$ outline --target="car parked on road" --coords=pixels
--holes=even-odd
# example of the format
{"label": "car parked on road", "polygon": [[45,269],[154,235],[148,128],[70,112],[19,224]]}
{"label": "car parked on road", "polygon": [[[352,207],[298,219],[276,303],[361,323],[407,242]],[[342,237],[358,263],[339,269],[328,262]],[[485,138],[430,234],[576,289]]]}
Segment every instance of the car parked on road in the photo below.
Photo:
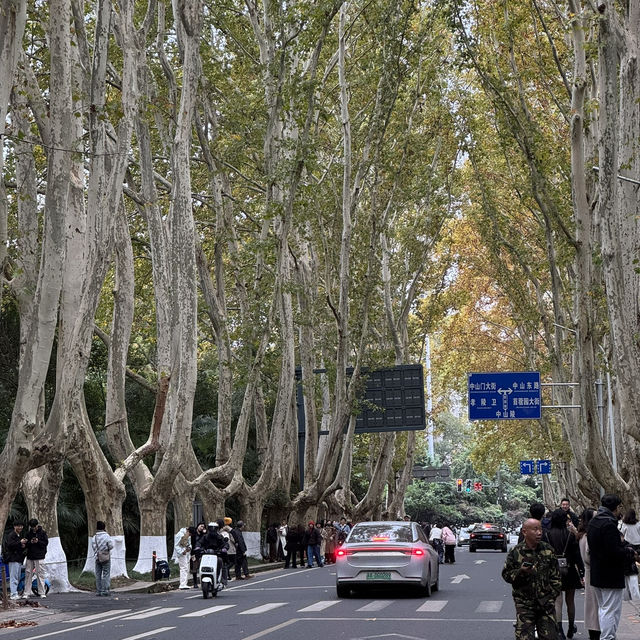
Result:
{"label": "car parked on road", "polygon": [[397,521],[376,521],[359,523],[354,526],[345,542],[336,552],[336,588],[338,597],[348,597],[353,587],[413,585],[425,596],[430,596],[433,591],[437,591],[439,586],[439,568],[437,552],[428,541],[422,529],[415,522]]}
{"label": "car parked on road", "polygon": [[490,523],[483,523],[475,526],[470,533],[469,548],[469,552],[475,552],[479,549],[492,549],[499,550],[503,552],[507,552],[508,544],[508,537],[504,529],[498,525]]}

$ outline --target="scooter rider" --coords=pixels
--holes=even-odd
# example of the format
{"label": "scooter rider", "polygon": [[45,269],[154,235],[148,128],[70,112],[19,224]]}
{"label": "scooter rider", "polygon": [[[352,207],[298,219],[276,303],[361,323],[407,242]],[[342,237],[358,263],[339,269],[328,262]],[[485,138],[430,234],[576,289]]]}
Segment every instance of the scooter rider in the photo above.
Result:
{"label": "scooter rider", "polygon": [[217,555],[220,559],[217,570],[217,579],[221,584],[226,584],[226,577],[223,568],[226,561],[225,557],[228,551],[229,545],[227,540],[219,533],[219,522],[209,522],[208,529],[202,545],[206,553],[211,553]]}

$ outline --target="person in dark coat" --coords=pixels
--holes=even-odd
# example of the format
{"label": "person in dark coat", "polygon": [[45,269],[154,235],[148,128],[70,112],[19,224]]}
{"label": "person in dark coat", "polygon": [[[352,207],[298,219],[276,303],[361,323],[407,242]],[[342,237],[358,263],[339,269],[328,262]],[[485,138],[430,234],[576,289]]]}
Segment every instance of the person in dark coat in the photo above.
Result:
{"label": "person in dark coat", "polygon": [[196,527],[189,527],[189,531],[191,535],[191,551],[190,568],[193,578],[193,584],[194,588],[199,588],[198,575],[201,557],[204,552],[203,544],[207,531],[205,522],[201,521]]}
{"label": "person in dark coat", "polygon": [[570,519],[573,525],[576,529],[579,525],[579,519],[576,513],[571,510],[570,505],[570,500],[566,497],[561,500],[560,507],[565,513],[565,517]]}
{"label": "person in dark coat", "polygon": [[243,535],[242,530],[244,527],[244,523],[242,520],[238,520],[234,529],[233,528],[231,534],[233,537],[236,548],[235,573],[235,580],[248,579],[252,577],[249,573],[247,558],[247,547]]}
{"label": "person in dark coat", "polygon": [[10,592],[10,599],[15,600],[19,598],[18,587],[20,579],[20,575],[26,552],[26,545],[27,541],[24,537],[22,533],[24,526],[22,522],[14,522],[13,530],[8,533],[5,538],[2,550],[3,561],[9,566]]}
{"label": "person in dark coat", "polygon": [[300,568],[304,568],[305,564],[306,539],[308,539],[305,528],[302,524],[299,524],[297,528],[298,540],[299,560],[299,564]]}
{"label": "person in dark coat", "polygon": [[307,568],[312,568],[313,564],[314,557],[318,566],[322,568],[323,564],[320,555],[321,533],[321,529],[315,525],[313,521],[309,522],[307,532],[305,532],[305,538],[307,550]]}
{"label": "person in dark coat", "polygon": [[269,562],[277,562],[277,545],[278,541],[277,526],[274,522],[267,528],[266,535],[266,541],[268,545],[268,556]]}
{"label": "person in dark coat", "polygon": [[564,509],[556,509],[551,516],[550,528],[544,532],[543,538],[551,545],[557,557],[566,559],[566,569],[560,568],[562,586],[562,592],[558,595],[555,605],[559,639],[565,639],[565,634],[562,626],[563,592],[567,607],[568,627],[567,638],[572,638],[577,631],[575,624],[575,590],[583,587],[584,565],[580,553],[578,541],[568,527],[567,515]]}
{"label": "person in dark coat", "polygon": [[[45,587],[45,579],[43,561],[46,555],[48,544],[48,537],[45,531],[39,524],[37,519],[34,518],[29,521],[29,528],[25,537],[27,541],[26,546],[26,563],[25,572],[27,585],[31,575],[35,573],[37,580],[38,593],[41,598],[46,598]],[[27,591],[29,590],[25,588],[23,598],[27,598]]]}
{"label": "person in dark coat", "polygon": [[299,538],[298,528],[293,526],[289,526],[286,535],[285,554],[285,568],[289,568],[290,564],[293,568],[297,568],[297,553],[299,546],[300,539]]}
{"label": "person in dark coat", "polygon": [[638,560],[638,555],[624,543],[617,526],[621,500],[616,494],[605,494],[601,499],[601,507],[589,523],[587,534],[591,564],[591,583],[596,597],[601,634],[601,640],[614,640],[621,616],[623,592],[625,585],[625,571],[633,560]]}

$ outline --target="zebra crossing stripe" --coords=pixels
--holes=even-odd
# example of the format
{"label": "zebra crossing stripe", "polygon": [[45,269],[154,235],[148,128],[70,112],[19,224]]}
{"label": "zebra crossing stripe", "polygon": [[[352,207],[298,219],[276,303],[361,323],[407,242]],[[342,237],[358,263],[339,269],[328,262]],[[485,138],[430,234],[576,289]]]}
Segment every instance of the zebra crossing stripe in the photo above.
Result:
{"label": "zebra crossing stripe", "polygon": [[76,623],[88,622],[116,615],[115,616],[131,612],[131,609],[116,609],[114,610],[110,610],[99,613],[78,618],[74,618],[71,622]]}
{"label": "zebra crossing stripe", "polygon": [[502,607],[504,601],[482,601],[475,610],[476,613],[495,613],[499,612]]}
{"label": "zebra crossing stripe", "polygon": [[175,629],[177,627],[164,627],[153,630],[145,632],[137,635],[122,639],[125,640],[137,640],[167,631]]}
{"label": "zebra crossing stripe", "polygon": [[126,616],[123,618],[126,620],[140,620],[175,611],[179,610],[183,607],[168,607],[164,608],[158,608],[135,614]]}
{"label": "zebra crossing stripe", "polygon": [[298,612],[316,612],[324,610],[334,605],[338,604],[339,600],[334,600],[330,601],[320,601],[308,606],[298,610]]}
{"label": "zebra crossing stripe", "polygon": [[276,602],[272,603],[267,603],[263,605],[241,612],[237,615],[255,615],[281,607],[286,605],[289,603],[281,602]]}
{"label": "zebra crossing stripe", "polygon": [[356,611],[363,612],[379,611],[387,607],[395,601],[389,600],[378,600],[372,602],[357,609]]}
{"label": "zebra crossing stripe", "polygon": [[448,601],[446,600],[428,600],[419,607],[416,611],[419,612],[439,612],[447,605]]}
{"label": "zebra crossing stripe", "polygon": [[232,604],[230,605],[219,605],[196,611],[178,616],[181,618],[188,618],[203,617],[210,614],[227,609],[237,606]]}

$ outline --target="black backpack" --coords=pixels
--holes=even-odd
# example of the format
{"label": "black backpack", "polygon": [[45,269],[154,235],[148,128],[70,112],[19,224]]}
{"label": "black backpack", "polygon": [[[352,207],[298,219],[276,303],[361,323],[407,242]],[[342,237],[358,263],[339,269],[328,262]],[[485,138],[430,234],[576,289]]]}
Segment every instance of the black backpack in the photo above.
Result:
{"label": "black backpack", "polygon": [[160,560],[156,562],[155,575],[156,580],[164,579],[168,579],[170,576],[170,568],[168,562],[165,560]]}

